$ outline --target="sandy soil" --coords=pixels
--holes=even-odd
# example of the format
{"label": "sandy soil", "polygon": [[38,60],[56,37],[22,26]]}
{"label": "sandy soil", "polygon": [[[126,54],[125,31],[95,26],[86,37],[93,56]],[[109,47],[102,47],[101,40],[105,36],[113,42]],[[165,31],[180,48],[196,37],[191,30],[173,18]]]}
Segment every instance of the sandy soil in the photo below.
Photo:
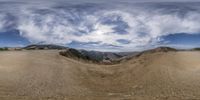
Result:
{"label": "sandy soil", "polygon": [[47,51],[10,51],[0,52],[0,100],[200,100],[200,52],[178,52],[158,53],[146,54],[139,57],[122,63],[117,65],[103,65],[89,64],[69,59],[58,54],[59,51],[45,50]]}

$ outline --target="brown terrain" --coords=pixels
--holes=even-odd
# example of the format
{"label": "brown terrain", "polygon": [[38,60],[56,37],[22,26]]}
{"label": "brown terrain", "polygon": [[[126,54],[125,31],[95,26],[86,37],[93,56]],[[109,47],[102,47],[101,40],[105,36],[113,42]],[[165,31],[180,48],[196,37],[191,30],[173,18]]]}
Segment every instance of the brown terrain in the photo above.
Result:
{"label": "brown terrain", "polygon": [[59,50],[26,50],[22,51],[4,51],[0,52],[0,100],[200,100],[200,51],[185,51],[155,52],[145,53],[126,61],[121,62],[120,64],[110,65],[101,65],[89,63],[86,63],[75,60],[59,55]]}

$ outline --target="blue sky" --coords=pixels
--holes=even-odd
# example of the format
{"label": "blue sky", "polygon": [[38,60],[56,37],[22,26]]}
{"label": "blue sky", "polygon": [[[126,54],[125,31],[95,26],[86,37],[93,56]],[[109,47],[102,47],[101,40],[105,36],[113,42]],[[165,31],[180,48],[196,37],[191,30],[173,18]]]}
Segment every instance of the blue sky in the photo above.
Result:
{"label": "blue sky", "polygon": [[177,48],[182,49],[189,49],[197,47],[200,47],[200,42],[197,41],[200,41],[200,34],[192,34],[180,33],[176,33],[178,34],[173,34],[162,37],[163,41],[161,41],[161,45],[166,46]]}
{"label": "blue sky", "polygon": [[162,46],[169,46],[179,48],[187,48],[200,47],[200,4],[198,0],[194,1],[182,0],[171,1],[161,0],[144,0],[140,1],[134,0],[101,0],[103,1],[95,0],[32,0],[28,1],[24,0],[0,0],[0,47],[22,47],[31,44],[56,44],[75,48],[91,50],[106,51],[136,51]]}

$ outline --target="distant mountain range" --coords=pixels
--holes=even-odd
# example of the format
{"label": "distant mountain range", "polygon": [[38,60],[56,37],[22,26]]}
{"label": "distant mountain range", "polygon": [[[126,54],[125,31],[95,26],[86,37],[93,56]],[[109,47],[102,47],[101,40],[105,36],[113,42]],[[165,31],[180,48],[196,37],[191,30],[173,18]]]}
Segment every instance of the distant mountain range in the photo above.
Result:
{"label": "distant mountain range", "polygon": [[138,52],[107,52],[91,51],[83,50],[70,48],[62,46],[49,44],[47,45],[41,45],[33,44],[35,45],[30,45],[23,48],[21,49],[26,50],[63,50],[59,52],[61,53],[60,54],[66,57],[73,58],[73,59],[82,60],[95,63],[101,63],[108,64],[116,62],[114,63],[116,63],[120,61],[120,59],[127,57],[130,57],[134,55],[138,54]]}
{"label": "distant mountain range", "polygon": [[177,49],[169,47],[158,47],[156,48],[144,51],[141,53],[149,53],[162,52],[166,52],[175,51],[179,51]]}
{"label": "distant mountain range", "polygon": [[64,50],[66,51],[61,51],[60,54],[62,55],[70,58],[82,60],[91,62],[95,63],[110,64],[117,63],[121,60],[119,59],[130,56],[133,56],[139,53],[137,52],[106,52],[92,51],[80,50],[69,48],[71,49]]}
{"label": "distant mountain range", "polygon": [[142,52],[103,52],[93,51],[79,50],[73,49],[71,48],[64,51],[61,51],[60,54],[67,57],[80,60],[89,61],[96,63],[105,64],[114,64],[122,62],[122,61],[131,59],[131,58],[140,56],[144,54],[150,53],[163,52],[168,52],[179,51],[173,48],[167,47],[159,47],[154,49],[144,51]]}
{"label": "distant mountain range", "polygon": [[173,52],[180,51],[174,48],[168,47],[158,47],[153,49],[143,51],[136,55],[136,56],[140,56],[144,54],[151,53],[164,52]]}
{"label": "distant mountain range", "polygon": [[[150,53],[161,52],[178,51],[177,49],[168,47],[160,47],[153,49],[140,52],[107,52],[91,51],[75,49],[62,46],[50,44],[45,45],[45,44],[42,45],[34,44],[33,45],[29,45],[25,47],[21,48],[0,48],[0,51],[15,50],[62,50],[58,53],[63,56],[74,59],[79,60],[95,63],[104,64],[113,64],[120,63],[122,61],[131,59],[131,58],[139,56],[143,54]],[[193,48],[195,49],[190,49],[194,51],[200,50],[200,48]]]}
{"label": "distant mountain range", "polygon": [[39,45],[33,44],[35,45],[30,45],[23,48],[23,49],[30,50],[48,50],[53,49],[60,50],[67,49],[67,47],[56,45],[51,44],[43,45]]}

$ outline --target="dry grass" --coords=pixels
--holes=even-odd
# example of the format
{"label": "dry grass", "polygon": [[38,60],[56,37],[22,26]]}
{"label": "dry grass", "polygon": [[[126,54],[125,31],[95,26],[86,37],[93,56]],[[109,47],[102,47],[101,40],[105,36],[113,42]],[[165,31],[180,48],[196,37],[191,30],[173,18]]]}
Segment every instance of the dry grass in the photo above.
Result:
{"label": "dry grass", "polygon": [[196,100],[200,99],[200,52],[167,52],[151,53],[139,56],[138,58],[131,59],[131,60],[122,62],[121,64],[113,65],[101,65],[91,64],[80,62],[73,60],[67,58],[59,55],[59,51],[47,50],[41,51],[37,50],[35,51],[12,51],[0,52],[0,100],[192,100],[190,99]]}

